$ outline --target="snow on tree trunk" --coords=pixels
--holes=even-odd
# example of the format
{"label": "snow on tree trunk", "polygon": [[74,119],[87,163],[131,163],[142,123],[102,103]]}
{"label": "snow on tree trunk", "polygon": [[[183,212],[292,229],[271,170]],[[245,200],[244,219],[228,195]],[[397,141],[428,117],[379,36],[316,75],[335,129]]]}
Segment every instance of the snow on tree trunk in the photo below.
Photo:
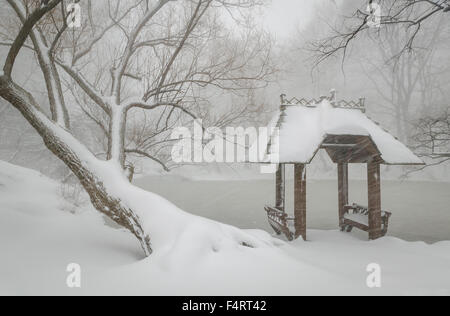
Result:
{"label": "snow on tree trunk", "polygon": [[[104,183],[95,170],[95,161],[98,160],[71,135],[46,118],[32,98],[29,94],[11,81],[5,75],[0,78],[0,95],[18,109],[27,120],[41,136],[47,148],[60,159],[64,162],[67,167],[74,173],[90,197],[92,203],[96,209],[110,218],[118,224],[126,228],[135,235],[139,241],[146,256],[150,255],[152,251],[150,243],[150,236],[144,232],[140,219],[133,211],[121,203],[121,199],[113,196],[107,192]],[[119,164],[115,168],[120,169]]]}
{"label": "snow on tree trunk", "polygon": [[126,109],[116,104],[112,109],[110,126],[108,142],[108,159],[112,159],[116,161],[119,161],[122,168],[125,168],[125,154],[124,149],[126,122]]}
{"label": "snow on tree trunk", "polygon": [[237,228],[185,213],[169,202],[161,197],[133,186],[128,180],[120,163],[114,160],[102,161],[98,159],[82,144],[66,130],[48,118],[41,110],[31,95],[6,76],[0,74],[0,95],[17,109],[41,136],[47,148],[62,161],[75,174],[90,197],[92,203],[95,208],[118,224],[128,229],[139,241],[145,255],[149,256],[154,249],[167,252],[176,257],[174,263],[180,255],[190,257],[210,252],[217,252],[225,248],[242,247],[270,247],[279,243],[264,232],[247,233]]}
{"label": "snow on tree trunk", "polygon": [[[139,108],[150,111],[162,107],[177,109],[191,117],[197,117],[182,104],[191,98],[183,92],[179,100],[172,101],[166,97],[187,83],[194,83],[201,68],[194,67],[185,73],[183,63],[177,68],[177,60],[182,59],[183,49],[187,44],[190,36],[197,37],[194,30],[201,25],[200,21],[213,2],[199,0],[181,25],[179,42],[174,45],[172,35],[162,41],[175,48],[167,63],[162,61],[159,78],[151,77],[155,85],[148,88],[143,97],[129,98],[125,104],[121,96],[125,87],[124,76],[134,76],[128,72],[134,63],[132,57],[137,58],[137,51],[148,46],[150,34],[144,32],[151,19],[156,19],[163,7],[169,4],[171,0],[159,0],[146,7],[142,16],[135,15],[132,7],[117,16],[93,39],[89,39],[86,51],[74,51],[71,64],[59,59],[65,54],[62,48],[58,54],[55,50],[61,42],[67,25],[56,27],[57,35],[51,39],[44,35],[53,35],[51,31],[45,32],[40,31],[39,21],[58,5],[64,6],[62,0],[50,0],[48,5],[37,8],[31,13],[18,1],[6,0],[22,22],[21,30],[12,44],[0,76],[0,95],[18,109],[24,117],[43,139],[47,148],[62,161],[77,177],[88,194],[95,208],[135,235],[147,256],[153,251],[166,250],[176,255],[195,252],[218,251],[224,247],[273,245],[274,241],[267,234],[261,233],[255,236],[230,226],[221,224],[185,213],[161,197],[133,186],[130,182],[133,172],[125,166],[125,135],[128,109]],[[102,113],[108,116],[109,126],[100,124],[108,138],[107,161],[98,159],[68,131],[70,120],[65,104],[60,77],[56,65],[62,68],[65,72]],[[224,85],[223,90],[242,90],[241,82],[262,81],[271,74],[273,70],[265,49],[271,46],[257,36],[249,42],[246,38],[242,51],[256,51],[242,59],[237,57],[234,49],[229,52],[230,62],[221,62],[211,70],[207,66],[212,86],[220,86],[225,73],[227,82],[234,82],[230,86]],[[122,54],[119,59],[110,60],[112,72],[111,92],[106,96],[86,79],[80,71],[76,61],[89,53],[110,28],[126,20],[134,25],[126,36],[125,48],[120,44]],[[29,36],[30,38],[46,83],[52,117],[47,117],[29,92],[11,80],[16,57]],[[251,79],[242,77],[245,64],[250,63],[249,71],[254,72],[252,60],[261,58],[261,68]],[[242,4],[233,2],[222,5],[242,8],[255,5],[258,1]],[[247,89],[256,89],[252,82]],[[177,9],[167,6],[170,13]],[[138,148],[136,152],[148,154]],[[97,26],[91,25],[96,34]],[[154,99],[157,103],[145,103]],[[209,41],[209,34],[204,38]],[[178,68],[183,70],[179,75]]]}

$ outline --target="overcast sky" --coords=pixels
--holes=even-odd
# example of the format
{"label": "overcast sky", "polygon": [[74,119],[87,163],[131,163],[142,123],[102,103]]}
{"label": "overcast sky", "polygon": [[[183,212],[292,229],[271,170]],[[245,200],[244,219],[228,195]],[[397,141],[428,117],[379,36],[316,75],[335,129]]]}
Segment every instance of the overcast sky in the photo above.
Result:
{"label": "overcast sky", "polygon": [[313,14],[314,8],[314,4],[318,0],[272,0],[272,4],[266,9],[262,16],[262,22],[268,30],[269,30],[279,39],[285,38],[292,34],[295,30],[309,21]]}

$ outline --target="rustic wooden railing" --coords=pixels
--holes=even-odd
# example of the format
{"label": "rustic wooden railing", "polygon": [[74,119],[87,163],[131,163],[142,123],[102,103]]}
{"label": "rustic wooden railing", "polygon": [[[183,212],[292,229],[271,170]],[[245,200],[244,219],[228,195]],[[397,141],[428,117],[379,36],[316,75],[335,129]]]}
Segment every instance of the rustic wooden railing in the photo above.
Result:
{"label": "rustic wooden railing", "polygon": [[277,235],[281,235],[283,233],[290,242],[294,239],[294,233],[290,230],[289,226],[289,222],[293,222],[294,220],[293,218],[289,218],[288,214],[283,211],[271,206],[266,206],[265,209],[267,213],[269,225],[273,228]]}
{"label": "rustic wooden railing", "polygon": [[[349,215],[358,214],[364,216],[368,216],[369,212],[368,207],[360,205],[356,203],[351,204],[353,205],[347,205],[344,207],[345,213],[342,225],[341,226],[341,230],[344,231],[351,232],[353,228],[356,228],[368,232],[369,228],[368,224],[362,223],[351,219]],[[381,215],[382,221],[382,236],[385,236],[387,234],[389,223],[389,218],[391,217],[392,213],[383,210]]]}

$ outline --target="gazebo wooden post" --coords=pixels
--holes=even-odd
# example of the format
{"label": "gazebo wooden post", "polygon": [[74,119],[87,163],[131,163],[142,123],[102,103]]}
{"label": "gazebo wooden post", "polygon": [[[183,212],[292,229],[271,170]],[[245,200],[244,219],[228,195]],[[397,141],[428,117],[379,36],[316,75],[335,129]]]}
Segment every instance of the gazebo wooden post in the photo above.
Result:
{"label": "gazebo wooden post", "polygon": [[349,198],[348,191],[348,163],[338,163],[338,192],[339,214],[339,226],[341,227],[343,226],[345,210],[345,206],[348,205]]}
{"label": "gazebo wooden post", "polygon": [[294,171],[294,213],[295,219],[294,223],[295,229],[295,238],[302,236],[303,239],[306,240],[306,166],[303,164],[295,164]]}
{"label": "gazebo wooden post", "polygon": [[276,176],[276,208],[280,210],[285,211],[285,164],[279,164],[277,169]]}
{"label": "gazebo wooden post", "polygon": [[382,228],[381,205],[381,191],[380,168],[380,164],[377,162],[371,161],[367,163],[368,179],[368,206],[369,216],[368,220],[369,228],[369,239],[374,240],[382,237]]}

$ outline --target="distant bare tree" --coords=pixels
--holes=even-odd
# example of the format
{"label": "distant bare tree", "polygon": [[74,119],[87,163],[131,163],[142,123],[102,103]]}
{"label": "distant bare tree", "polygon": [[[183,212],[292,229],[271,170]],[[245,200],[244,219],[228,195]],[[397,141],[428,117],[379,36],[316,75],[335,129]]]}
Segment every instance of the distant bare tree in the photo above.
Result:
{"label": "distant bare tree", "polygon": [[423,157],[431,158],[434,162],[428,165],[431,166],[441,164],[450,160],[450,106],[444,113],[434,116],[430,115],[417,121],[415,126],[416,130],[416,134],[414,135],[415,147],[416,151]]}
{"label": "distant bare tree", "polygon": [[[89,195],[95,208],[135,235],[147,256],[152,252],[150,236],[152,232],[146,230],[139,213],[127,203],[132,185],[126,182],[126,153],[146,156],[147,152],[136,148],[136,138],[127,136],[127,126],[140,120],[144,110],[155,118],[150,121],[170,127],[186,117],[190,119],[198,117],[200,111],[209,105],[201,93],[208,89],[233,91],[237,93],[265,86],[266,80],[273,70],[270,60],[270,42],[261,34],[249,28],[244,32],[225,32],[226,27],[217,25],[218,10],[225,9],[236,19],[241,10],[262,4],[262,0],[188,0],[80,1],[86,14],[80,30],[68,28],[66,9],[69,1],[51,0],[46,2],[27,0],[6,0],[19,19],[11,25],[19,25],[19,31],[2,30],[4,37],[16,34],[9,43],[6,37],[2,43],[10,46],[0,77],[0,95],[17,109],[42,138],[47,148],[73,172]],[[31,93],[13,80],[13,69],[22,48],[30,49],[36,55],[46,86],[50,116],[46,114],[45,104],[39,104]],[[90,141],[77,135],[74,131],[88,132],[82,128],[84,121],[73,115],[73,104],[84,105],[82,111],[106,134],[106,157],[98,156]],[[72,87],[73,98],[69,98],[64,90],[63,80]],[[152,214],[154,205],[148,205],[146,211]]]}

